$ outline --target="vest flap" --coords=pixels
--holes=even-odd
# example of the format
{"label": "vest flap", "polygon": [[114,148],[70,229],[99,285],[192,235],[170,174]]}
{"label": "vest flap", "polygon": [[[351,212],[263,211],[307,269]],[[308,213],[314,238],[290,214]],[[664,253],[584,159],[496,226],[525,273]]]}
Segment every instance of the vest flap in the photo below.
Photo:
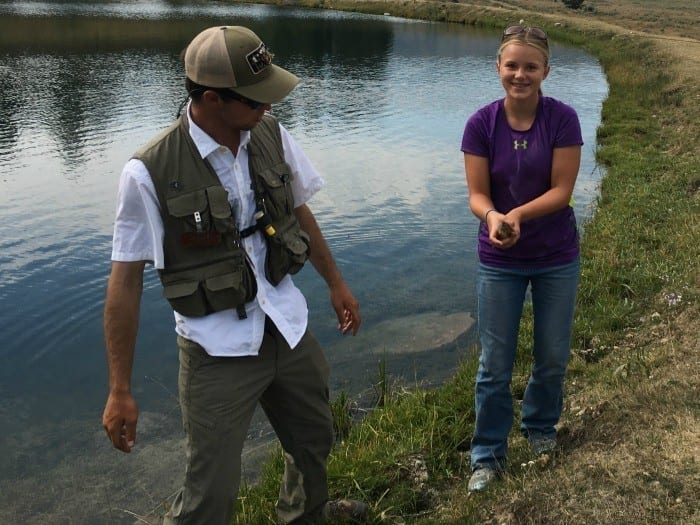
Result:
{"label": "vest flap", "polygon": [[169,284],[164,284],[163,293],[167,299],[174,299],[189,296],[195,293],[199,285],[199,281],[183,281]]}
{"label": "vest flap", "polygon": [[231,209],[229,204],[227,191],[221,186],[214,186],[206,188],[206,192],[209,200],[210,211],[213,217],[218,218],[227,218],[231,216]]}
{"label": "vest flap", "polygon": [[269,167],[269,168],[261,171],[260,175],[264,180],[266,185],[271,188],[277,188],[282,186],[286,183],[290,181],[292,177],[291,173],[291,169],[286,162],[283,162]]}
{"label": "vest flap", "polygon": [[177,217],[184,217],[192,214],[197,211],[202,212],[207,208],[207,200],[205,190],[200,190],[188,193],[167,199],[167,205],[170,215]]}
{"label": "vest flap", "polygon": [[296,255],[301,255],[305,254],[308,250],[308,246],[302,239],[297,236],[287,236],[287,245],[290,251]]}
{"label": "vest flap", "polygon": [[234,272],[206,278],[206,289],[213,291],[218,291],[230,288],[235,288],[240,284],[241,278],[241,272]]}

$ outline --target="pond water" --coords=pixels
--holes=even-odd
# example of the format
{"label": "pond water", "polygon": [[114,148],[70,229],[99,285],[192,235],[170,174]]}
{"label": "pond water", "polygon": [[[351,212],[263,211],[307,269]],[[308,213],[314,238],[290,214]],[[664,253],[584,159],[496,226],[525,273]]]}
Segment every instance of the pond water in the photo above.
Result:
{"label": "pond water", "polygon": [[[413,384],[434,385],[449,377],[469,349],[469,314],[475,310],[474,277],[477,220],[469,213],[460,146],[463,125],[472,111],[503,94],[493,66],[499,34],[460,26],[334,12],[208,2],[0,2],[0,328],[0,448],[0,522],[11,524],[121,524],[160,506],[181,482],[182,434],[176,397],[177,361],[171,314],[154,271],[147,271],[133,382],[140,409],[139,446],[127,457],[111,449],[99,422],[108,387],[101,320],[119,172],[131,153],[172,120],[183,97],[181,50],[200,29],[220,23],[251,26],[276,53],[275,61],[300,76],[303,82],[273,111],[306,150],[327,183],[310,203],[343,273],[361,304],[363,328],[355,340],[338,336],[325,286],[311,268],[294,277],[309,299],[311,328],[326,348],[333,370],[332,386],[370,404],[379,361],[385,356],[390,377]],[[590,215],[600,176],[594,160],[595,134],[607,85],[598,62],[583,52],[553,43],[552,71],[544,86],[545,92],[569,103],[579,112],[586,144],[574,198],[580,223]],[[259,460],[257,444],[271,438],[263,420],[255,423],[246,456],[251,474]]]}

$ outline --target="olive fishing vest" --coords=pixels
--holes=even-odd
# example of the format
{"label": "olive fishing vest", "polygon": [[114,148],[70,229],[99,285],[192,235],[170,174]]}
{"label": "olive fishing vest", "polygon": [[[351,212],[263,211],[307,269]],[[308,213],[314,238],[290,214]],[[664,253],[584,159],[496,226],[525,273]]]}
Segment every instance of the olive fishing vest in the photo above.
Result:
{"label": "olive fishing vest", "polygon": [[[226,309],[236,308],[241,318],[245,317],[244,304],[254,299],[257,292],[257,285],[247,257],[240,243],[241,236],[230,206],[227,193],[210,164],[201,157],[189,134],[187,116],[181,118],[133,155],[145,164],[154,184],[164,228],[164,267],[159,273],[164,293],[174,310],[185,316],[195,317]],[[255,194],[257,223],[267,242],[265,269],[267,279],[275,286],[288,274],[299,271],[308,257],[309,237],[301,229],[294,214],[294,201],[290,183],[293,177],[290,167],[285,161],[279,126],[273,117],[266,115],[252,132],[248,147],[250,176]],[[245,235],[254,233],[250,227]]]}

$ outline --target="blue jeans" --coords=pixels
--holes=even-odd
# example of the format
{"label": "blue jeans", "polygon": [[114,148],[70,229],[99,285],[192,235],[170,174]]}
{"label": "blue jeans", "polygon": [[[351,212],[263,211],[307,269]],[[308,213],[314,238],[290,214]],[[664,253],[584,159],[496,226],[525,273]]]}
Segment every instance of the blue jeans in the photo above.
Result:
{"label": "blue jeans", "polygon": [[471,446],[471,464],[473,469],[488,466],[502,470],[505,466],[508,434],[513,423],[513,404],[510,386],[517,347],[519,326],[527,287],[531,286],[534,320],[533,366],[523,399],[520,431],[530,440],[556,437],[555,425],[561,416],[564,378],[570,354],[570,344],[579,274],[580,263],[578,257],[573,263],[552,267],[528,269],[500,268],[479,264],[477,275],[478,321],[481,352],[476,380],[475,404],[476,420]]}

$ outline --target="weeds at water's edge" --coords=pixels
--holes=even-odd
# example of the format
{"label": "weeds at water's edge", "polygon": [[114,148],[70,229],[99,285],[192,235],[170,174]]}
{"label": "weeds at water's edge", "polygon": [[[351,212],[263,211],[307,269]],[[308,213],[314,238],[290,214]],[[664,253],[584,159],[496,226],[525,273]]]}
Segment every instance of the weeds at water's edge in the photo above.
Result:
{"label": "weeds at water's edge", "polygon": [[[611,87],[598,133],[598,159],[607,169],[596,211],[582,238],[582,276],[558,455],[543,461],[531,459],[525,441],[514,432],[511,439],[509,476],[486,495],[467,496],[468,451],[473,423],[473,382],[476,360],[465,361],[450,382],[437,390],[391,393],[357,425],[347,425],[347,398],[335,400],[345,438],[334,450],[328,464],[331,496],[362,498],[371,505],[374,523],[450,524],[503,523],[665,524],[691,522],[697,515],[700,486],[697,461],[699,443],[697,392],[698,349],[697,334],[700,245],[698,135],[700,137],[699,88],[675,75],[671,60],[645,39],[584,24],[591,18],[570,17],[563,28],[541,14],[488,9],[489,2],[471,2],[472,7],[455,4],[402,4],[404,9],[388,2],[352,2],[351,10],[386,9],[399,16],[458,20],[464,23],[499,28],[526,15],[529,23],[541,25],[557,38],[583,47],[600,59]],[[279,453],[272,458],[258,485],[242,489],[236,524],[275,523],[274,508],[282,462]],[[532,330],[529,312],[523,323],[513,386],[517,410],[529,370],[528,343]],[[336,10],[351,2],[332,2]]]}

